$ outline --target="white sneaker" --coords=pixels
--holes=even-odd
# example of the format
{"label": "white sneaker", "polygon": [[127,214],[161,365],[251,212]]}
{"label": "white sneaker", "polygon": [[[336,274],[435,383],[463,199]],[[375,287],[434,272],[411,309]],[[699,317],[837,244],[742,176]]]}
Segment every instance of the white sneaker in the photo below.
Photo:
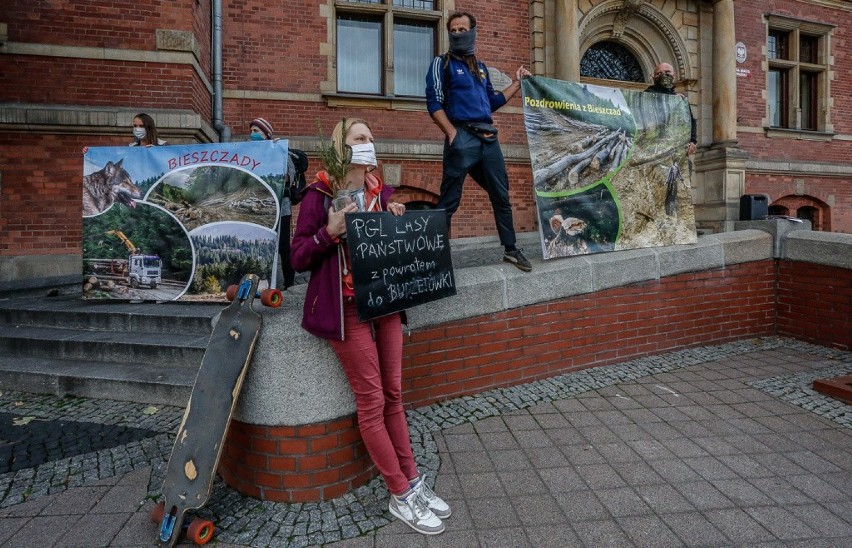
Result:
{"label": "white sneaker", "polygon": [[445,529],[445,525],[428,507],[420,498],[415,490],[412,489],[403,496],[390,495],[389,508],[390,513],[404,522],[417,532],[428,535],[434,535],[442,533]]}
{"label": "white sneaker", "polygon": [[413,490],[417,493],[419,498],[436,516],[442,520],[449,518],[452,512],[448,504],[436,494],[426,485],[425,476],[421,475],[411,486]]}

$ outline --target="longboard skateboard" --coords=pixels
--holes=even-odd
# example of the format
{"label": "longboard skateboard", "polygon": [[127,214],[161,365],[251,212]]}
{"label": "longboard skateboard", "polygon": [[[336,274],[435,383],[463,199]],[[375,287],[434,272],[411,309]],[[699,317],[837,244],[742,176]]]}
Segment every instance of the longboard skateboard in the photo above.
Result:
{"label": "longboard skateboard", "polygon": [[175,546],[182,531],[186,528],[188,539],[197,544],[204,544],[213,537],[214,523],[196,518],[186,527],[184,523],[187,511],[201,508],[209,498],[229,425],[262,323],[260,315],[251,308],[256,296],[265,306],[280,307],[281,293],[277,290],[266,290],[262,293],[257,292],[259,278],[252,274],[246,274],[239,285],[228,288],[227,297],[233,302],[223,310],[210,338],[171,453],[162,489],[163,500],[152,510],[151,519],[160,524],[158,536],[161,546]]}

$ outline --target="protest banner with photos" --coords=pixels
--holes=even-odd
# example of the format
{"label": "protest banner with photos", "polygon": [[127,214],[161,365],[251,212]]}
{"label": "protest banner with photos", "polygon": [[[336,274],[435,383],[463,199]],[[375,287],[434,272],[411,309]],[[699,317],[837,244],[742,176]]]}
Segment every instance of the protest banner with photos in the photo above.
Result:
{"label": "protest banner with photos", "polygon": [[691,163],[686,153],[691,121],[688,102],[681,96],[650,93],[562,81],[541,77],[533,77],[522,80],[525,124],[530,151],[543,257],[547,259],[619,250],[697,242],[691,190]]}
{"label": "protest banner with photos", "polygon": [[274,287],[277,261],[277,241],[280,218],[280,200],[283,196],[287,141],[273,141],[144,147],[90,147],[84,155],[83,192],[83,258],[84,298],[168,301],[175,300],[223,301],[228,286],[239,282],[245,273],[255,273],[262,279],[262,287]]}

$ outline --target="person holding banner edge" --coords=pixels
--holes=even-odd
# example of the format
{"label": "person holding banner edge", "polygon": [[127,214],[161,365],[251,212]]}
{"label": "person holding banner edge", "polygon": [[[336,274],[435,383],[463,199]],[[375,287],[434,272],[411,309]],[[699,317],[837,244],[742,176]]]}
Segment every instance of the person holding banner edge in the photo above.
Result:
{"label": "person holding banner edge", "polygon": [[[291,200],[285,186],[285,190],[280,201],[281,210],[279,228],[279,240],[278,247],[283,277],[282,285],[285,290],[294,285],[295,281],[295,273],[290,260],[290,247],[292,208]],[[258,117],[249,122],[249,139],[253,141],[274,140],[273,128],[266,119]],[[292,160],[288,155],[285,165],[285,176],[288,180],[291,185],[296,176],[296,170]]]}
{"label": "person holding banner edge", "polygon": [[[675,73],[672,65],[668,63],[661,63],[655,67],[653,75],[653,84],[643,91],[648,92],[672,95],[676,95],[674,83],[674,77]],[[695,117],[690,106],[691,129],[690,140],[687,146],[687,155],[692,155],[696,152],[697,140],[697,126]],[[686,100],[686,97],[678,93],[684,100]]]}
{"label": "person holding banner edge", "polygon": [[416,469],[402,398],[401,374],[402,362],[402,313],[395,313],[361,323],[358,319],[347,247],[341,243],[346,231],[345,214],[359,210],[358,203],[352,202],[336,210],[332,203],[339,190],[364,192],[364,211],[388,211],[397,216],[405,213],[405,205],[389,201],[393,190],[370,172],[377,164],[371,129],[363,119],[345,119],[336,125],[332,135],[332,142],[337,158],[349,158],[342,180],[336,180],[326,171],[319,172],[315,181],[307,187],[302,199],[291,251],[293,266],[300,271],[311,271],[303,311],[302,327],[314,335],[328,340],[341,363],[355,397],[359,429],[369,454],[385,481],[390,492],[389,511],[413,529],[427,535],[439,534],[446,529],[442,521],[451,515],[450,507],[427,486],[424,477]]}
{"label": "person holding banner edge", "polygon": [[129,144],[129,146],[164,146],[168,144],[165,140],[159,139],[155,121],[151,116],[145,113],[139,113],[133,118],[132,125],[132,129],[134,137],[134,141]]}
{"label": "person holding banner edge", "polygon": [[442,180],[437,208],[446,210],[448,229],[461,200],[463,183],[468,174],[487,192],[490,200],[500,241],[504,248],[503,260],[512,264],[523,271],[530,271],[533,267],[517,246],[510,200],[508,175],[491,114],[500,108],[520,90],[520,79],[532,75],[524,66],[519,67],[516,72],[516,79],[500,94],[494,91],[486,65],[475,57],[476,18],[468,12],[458,11],[450,14],[446,25],[449,35],[450,51],[433,59],[426,76],[427,109],[433,121],[445,135]]}

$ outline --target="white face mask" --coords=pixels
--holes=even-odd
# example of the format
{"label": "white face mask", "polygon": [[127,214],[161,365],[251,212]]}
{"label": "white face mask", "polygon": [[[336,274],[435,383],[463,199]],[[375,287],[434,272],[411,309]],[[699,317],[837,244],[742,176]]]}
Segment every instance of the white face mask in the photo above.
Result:
{"label": "white face mask", "polygon": [[351,145],[352,153],[352,157],[350,161],[351,164],[362,165],[373,167],[377,167],[377,162],[375,148],[373,143],[364,143],[360,144]]}
{"label": "white face mask", "polygon": [[133,127],[133,135],[138,139],[144,139],[146,136],[146,129],[143,127]]}

